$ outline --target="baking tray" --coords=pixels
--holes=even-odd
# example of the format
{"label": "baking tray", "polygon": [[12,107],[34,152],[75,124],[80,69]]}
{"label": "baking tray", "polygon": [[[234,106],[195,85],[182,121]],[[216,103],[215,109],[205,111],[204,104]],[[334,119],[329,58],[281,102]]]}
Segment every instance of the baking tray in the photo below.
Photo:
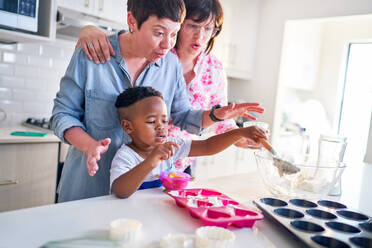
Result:
{"label": "baking tray", "polygon": [[187,209],[192,217],[201,219],[204,223],[204,225],[213,226],[218,226],[226,228],[230,226],[241,227],[252,227],[257,220],[263,220],[263,215],[258,211],[253,210],[243,205],[224,194],[214,190],[201,188],[194,188],[196,189],[168,190],[165,192],[170,196],[175,199],[177,206]]}
{"label": "baking tray", "polygon": [[267,218],[272,220],[285,228],[305,244],[306,246],[319,248],[328,247],[346,248],[355,247],[363,247],[372,248],[372,221],[371,217],[354,209],[350,209],[344,204],[335,201],[323,200],[319,200],[315,201],[297,198],[289,199],[284,199],[267,197],[256,200],[254,202]]}

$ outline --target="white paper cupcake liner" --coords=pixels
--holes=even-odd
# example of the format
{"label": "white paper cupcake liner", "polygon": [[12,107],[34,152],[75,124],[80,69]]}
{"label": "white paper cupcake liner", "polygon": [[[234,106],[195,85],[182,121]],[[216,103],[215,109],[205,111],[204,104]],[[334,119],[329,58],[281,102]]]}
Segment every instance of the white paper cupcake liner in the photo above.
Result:
{"label": "white paper cupcake liner", "polygon": [[167,236],[163,237],[161,241],[160,242],[160,248],[189,248],[193,247],[193,243],[194,235],[178,234],[169,233]]}
{"label": "white paper cupcake liner", "polygon": [[195,242],[196,248],[229,248],[233,247],[233,244],[236,238],[234,233],[224,228],[212,226],[203,226],[205,227],[201,227],[196,230],[196,237]]}
{"label": "white paper cupcake liner", "polygon": [[140,230],[142,226],[142,223],[137,220],[133,219],[117,219],[110,222],[110,239],[126,244],[133,244],[137,238],[139,234]]}

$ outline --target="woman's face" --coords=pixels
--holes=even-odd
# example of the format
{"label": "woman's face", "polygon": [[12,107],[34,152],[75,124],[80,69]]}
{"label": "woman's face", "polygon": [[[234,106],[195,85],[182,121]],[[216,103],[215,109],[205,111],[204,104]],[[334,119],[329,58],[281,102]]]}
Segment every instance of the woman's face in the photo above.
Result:
{"label": "woman's face", "polygon": [[177,37],[177,33],[180,28],[180,22],[175,22],[167,18],[159,18],[155,16],[151,16],[144,22],[143,22],[140,29],[138,29],[136,24],[133,29],[134,30],[133,34],[135,35],[138,46],[137,47],[141,55],[145,57],[148,61],[152,62],[156,62],[166,55],[169,50],[174,47]]}
{"label": "woman's face", "polygon": [[198,55],[205,50],[207,46],[209,41],[214,34],[215,27],[214,22],[214,18],[211,17],[204,21],[200,23],[196,22],[191,19],[186,19],[181,26],[178,36],[177,51],[182,52],[188,53],[194,55]]}

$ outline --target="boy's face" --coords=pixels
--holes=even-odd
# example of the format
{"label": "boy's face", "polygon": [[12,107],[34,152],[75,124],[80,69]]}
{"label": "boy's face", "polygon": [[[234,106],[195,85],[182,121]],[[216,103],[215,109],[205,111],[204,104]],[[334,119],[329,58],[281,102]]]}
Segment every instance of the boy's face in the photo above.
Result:
{"label": "boy's face", "polygon": [[130,135],[135,145],[144,149],[151,149],[157,145],[165,142],[167,137],[168,131],[168,121],[167,110],[166,106],[164,102],[160,97],[155,96],[143,99],[133,105],[135,111],[132,115],[129,125],[131,126],[131,130],[127,130],[123,121],[122,123],[123,127],[126,132]]}
{"label": "boy's face", "polygon": [[139,30],[136,24],[134,27],[134,33],[136,36],[136,40],[141,43],[139,47],[141,53],[148,61],[152,62],[156,62],[166,55],[170,49],[174,47],[177,37],[177,33],[180,28],[180,22],[175,22],[167,18],[162,18],[160,19],[152,14],[146,21],[142,23],[142,24]]}

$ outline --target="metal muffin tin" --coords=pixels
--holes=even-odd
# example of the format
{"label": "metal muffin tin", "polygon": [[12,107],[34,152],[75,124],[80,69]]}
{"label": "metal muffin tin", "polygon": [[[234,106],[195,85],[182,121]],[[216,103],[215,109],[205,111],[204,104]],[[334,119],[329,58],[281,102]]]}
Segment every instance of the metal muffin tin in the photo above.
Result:
{"label": "metal muffin tin", "polygon": [[372,218],[356,210],[350,209],[345,205],[338,202],[326,200],[311,201],[297,198],[286,200],[268,197],[255,200],[254,202],[267,218],[272,220],[278,223],[284,227],[309,247],[314,247],[318,248],[329,247],[345,248],[354,247],[365,247],[372,248]]}

